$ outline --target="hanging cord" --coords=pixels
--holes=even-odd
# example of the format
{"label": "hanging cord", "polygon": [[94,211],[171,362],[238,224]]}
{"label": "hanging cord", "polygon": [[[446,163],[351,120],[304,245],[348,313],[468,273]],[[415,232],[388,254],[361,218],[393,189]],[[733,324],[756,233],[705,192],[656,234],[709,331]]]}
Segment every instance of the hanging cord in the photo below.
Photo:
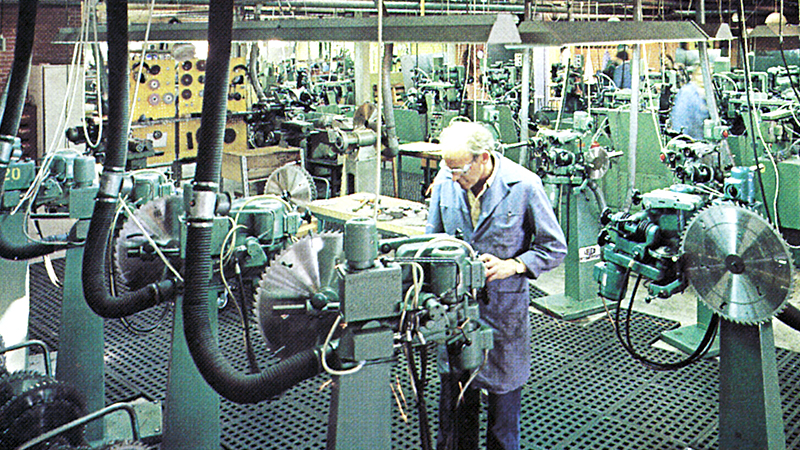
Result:
{"label": "hanging cord", "polygon": [[[245,286],[241,271],[241,264],[239,255],[235,255],[234,266],[234,270],[237,280],[238,288],[241,294],[238,297],[231,288],[229,283],[225,274],[225,268],[228,262],[234,257],[236,232],[240,229],[246,229],[245,225],[237,224],[239,215],[244,207],[242,206],[235,219],[229,217],[232,226],[224,238],[220,252],[219,263],[219,271],[221,280],[225,289],[225,294],[232,300],[238,311],[243,329],[243,340],[246,354],[249,366],[249,373],[255,374],[260,372],[251,342],[249,327],[249,315],[246,301]],[[251,197],[245,204],[249,204],[255,197]]]}
{"label": "hanging cord", "polygon": [[181,282],[184,281],[179,271],[174,267],[155,241],[152,237],[146,230],[140,221],[136,217],[134,212],[130,208],[124,198],[120,198],[119,204],[126,214],[126,215],[139,229],[143,235],[170,272]]}
{"label": "hanging cord", "polygon": [[467,381],[460,389],[459,395],[457,399],[456,406],[460,405],[463,400],[466,391],[482,369],[485,367],[488,362],[488,349],[484,350],[482,363],[478,369],[474,370]]}
{"label": "hanging cord", "polygon": [[421,346],[419,351],[421,363],[421,374],[418,374],[414,357],[413,348],[411,342],[405,342],[403,347],[404,352],[412,379],[412,384],[415,392],[419,417],[420,439],[421,450],[432,450],[432,442],[431,433],[424,392],[425,394],[428,351],[427,345]]}
{"label": "hanging cord", "polygon": [[561,92],[560,104],[559,111],[557,117],[555,129],[557,131],[560,127],[563,112],[566,106],[565,102],[566,98],[566,91],[568,83],[569,77],[569,72],[571,64],[571,58],[568,58],[563,82]]}
{"label": "hanging cord", "polygon": [[[382,120],[384,111],[383,96],[383,76],[389,77],[391,75],[383,72],[391,69],[391,58],[387,65],[384,60],[392,56],[386,54],[388,49],[390,52],[392,47],[387,49],[384,45],[383,36],[383,30],[384,8],[383,0],[378,0],[377,4],[378,20],[378,45],[379,53],[382,49],[384,54],[378,69],[377,108],[377,137],[375,146],[376,156],[375,185],[375,202],[372,214],[373,220],[377,221],[377,217],[379,208],[379,202],[381,187],[382,155],[382,149],[383,145],[382,134],[383,124]],[[346,182],[347,177],[343,174],[343,183]],[[322,358],[324,364],[325,362],[324,350]]]}
{"label": "hanging cord", "polygon": [[648,100],[647,98],[648,105],[647,105],[654,127],[655,131],[659,134],[659,138],[656,140],[659,145],[659,150],[662,154],[665,149],[664,143],[661,134],[661,130],[657,113],[658,108],[653,108],[654,102],[652,89],[653,87],[650,83],[650,78],[648,75],[649,71],[649,67],[647,64],[647,60],[646,47],[642,45],[641,50],[642,54],[640,60],[645,63],[644,78],[644,88],[647,93]]}
{"label": "hanging cord", "polygon": [[752,89],[750,77],[750,71],[747,42],[745,38],[746,26],[744,15],[744,5],[743,0],[739,0],[740,33],[738,37],[743,56],[745,75],[745,90],[749,113],[749,117],[753,155],[756,168],[756,173],[761,191],[761,195],[767,219],[770,224],[774,224],[769,208],[764,187],[762,174],[759,168],[760,165],[756,142],[754,117],[755,111],[752,100]]}
{"label": "hanging cord", "polygon": [[[103,125],[102,92],[101,75],[102,68],[99,60],[95,59],[95,76],[98,123],[98,134],[96,142],[92,142],[88,132],[88,126],[83,126],[83,132],[87,147],[92,148],[96,148],[102,143]],[[92,48],[99,54],[99,50],[97,22],[96,2],[86,2],[89,3],[87,10],[88,19],[91,24],[93,36],[91,43]],[[84,57],[84,74],[88,72],[88,58]],[[85,88],[85,83],[82,84]],[[83,97],[85,98],[85,91]]]}
{"label": "hanging cord", "polygon": [[234,296],[234,303],[236,303],[239,310],[241,320],[243,328],[243,334],[246,357],[248,361],[249,369],[251,374],[258,374],[260,370],[252,344],[250,332],[249,308],[248,307],[244,280],[242,275],[240,257],[238,254],[235,261],[235,271],[240,294],[238,304]]}
{"label": "hanging cord", "polygon": [[[73,48],[72,59],[68,71],[68,80],[58,122],[55,128],[52,139],[46,150],[38,171],[31,185],[9,215],[17,214],[22,207],[26,208],[26,215],[30,218],[32,206],[42,183],[49,173],[49,169],[57,147],[64,137],[64,132],[73,110],[70,106],[74,103],[77,92],[77,86],[84,82],[83,77],[78,75],[78,66],[82,64],[83,49],[88,37],[88,14],[84,14],[81,21],[80,38]],[[27,230],[24,231],[28,235]]]}
{"label": "hanging cord", "polygon": [[340,322],[342,317],[341,315],[337,315],[335,320],[322,346],[320,359],[323,368],[326,373],[336,376],[344,376],[353,374],[357,372],[365,365],[365,361],[361,361],[354,367],[344,370],[336,370],[329,367],[327,363],[327,359],[326,355],[333,335]]}
{"label": "hanging cord", "polygon": [[151,0],[148,13],[148,21],[146,27],[144,40],[142,43],[142,50],[139,63],[138,71],[135,79],[133,96],[130,102],[130,113],[128,119],[128,129],[130,132],[130,125],[134,122],[135,110],[138,98],[140,83],[145,62],[146,55],[149,42],[149,37],[153,16],[155,0]]}
{"label": "hanging cord", "polygon": [[[117,297],[117,285],[114,258],[115,255],[114,248],[111,244],[114,239],[114,235],[113,230],[115,230],[123,209],[121,207],[116,210],[113,220],[110,225],[112,232],[108,233],[108,241],[106,247],[106,260],[108,263],[107,276],[108,274],[108,285],[111,296]],[[120,317],[120,320],[124,327],[130,331],[137,334],[146,334],[155,331],[163,323],[166,318],[168,313],[172,310],[172,302],[164,302],[161,313],[152,325],[145,327],[140,327],[134,324],[126,317]]]}

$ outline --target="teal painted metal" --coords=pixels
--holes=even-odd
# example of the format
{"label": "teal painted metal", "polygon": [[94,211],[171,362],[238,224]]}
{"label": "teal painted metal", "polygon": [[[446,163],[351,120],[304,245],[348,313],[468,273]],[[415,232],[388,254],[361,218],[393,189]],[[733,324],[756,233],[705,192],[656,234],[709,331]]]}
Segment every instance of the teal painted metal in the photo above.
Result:
{"label": "teal painted metal", "polygon": [[[27,335],[27,329],[29,309],[29,295],[28,288],[29,270],[27,261],[15,261],[0,258],[0,273],[6,279],[0,292],[0,319],[5,323],[23,324],[24,329],[16,335],[12,330],[1,330],[5,346],[21,343]],[[21,231],[25,221],[24,214],[9,215],[0,213],[0,229],[12,241],[25,239]],[[8,370],[21,370],[25,365],[27,350],[21,350],[6,355]],[[13,337],[22,336],[18,339],[11,339]]]}
{"label": "teal painted metal", "polygon": [[[604,192],[607,204],[610,208],[617,210],[626,205],[627,198],[628,172],[628,147],[630,123],[628,110],[623,108],[615,109],[596,109],[592,111],[595,123],[602,127],[607,127],[608,133],[604,133],[598,136],[599,143],[622,153],[619,158],[613,158],[608,173],[598,183]],[[660,159],[661,149],[661,134],[650,113],[639,113],[636,163],[635,188],[642,192],[648,192],[669,186],[673,183],[674,179],[672,172]]]}
{"label": "teal painted metal", "polygon": [[[84,394],[88,411],[97,411],[105,407],[104,388],[104,352],[103,319],[92,311],[87,304],[84,296],[81,273],[82,271],[83,247],[77,247],[66,250],[65,271],[59,335],[59,348],[56,367],[56,379],[73,384]],[[85,239],[92,213],[92,206],[97,189],[96,185],[91,187],[70,189],[70,217],[78,219],[71,231],[80,239]],[[102,421],[87,423],[85,434],[88,441],[98,441],[103,439],[104,429]]]}
{"label": "teal painted metal", "polygon": [[[711,310],[698,300],[697,303],[697,319],[695,324],[684,326],[673,330],[669,330],[661,333],[661,338],[667,343],[687,354],[691,354],[697,349],[705,334],[709,324],[712,314]],[[718,335],[705,355],[706,358],[716,357],[719,353],[719,337]]]}
{"label": "teal painted metal", "polygon": [[723,319],[720,323],[720,361],[719,450],[785,450],[786,446],[772,324],[767,322],[758,326],[737,324]]}
{"label": "teal painted metal", "polygon": [[599,232],[599,212],[590,190],[568,184],[561,185],[560,206],[560,223],[567,239],[568,251],[564,261],[565,273],[565,293],[533,299],[532,303],[536,308],[550,313],[565,320],[573,320],[603,311],[606,306],[597,293],[597,286],[593,279],[594,266],[601,257],[600,246],[596,243]]}
{"label": "teal painted metal", "polygon": [[353,350],[359,358],[381,361],[367,364],[353,374],[335,377],[332,392],[327,443],[327,450],[391,450],[391,428],[392,400],[386,388],[394,361],[389,359],[392,355],[392,330],[387,327],[380,330],[356,336]]}
{"label": "teal painted metal", "polygon": [[[183,326],[183,298],[179,295],[175,300],[173,320],[173,327],[167,387],[164,403],[162,448],[173,450],[220,449],[221,426],[219,421],[220,407],[220,397],[205,381],[195,365],[188,348],[185,334]],[[214,292],[209,294],[208,306],[214,332],[218,333],[217,296]]]}

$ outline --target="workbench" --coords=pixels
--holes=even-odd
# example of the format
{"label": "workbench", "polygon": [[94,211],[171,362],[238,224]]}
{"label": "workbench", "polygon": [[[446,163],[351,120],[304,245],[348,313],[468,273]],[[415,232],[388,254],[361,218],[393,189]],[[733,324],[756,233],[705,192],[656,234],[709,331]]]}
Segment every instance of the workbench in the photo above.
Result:
{"label": "workbench", "polygon": [[[377,228],[379,232],[400,236],[407,236],[424,234],[427,220],[427,207],[421,203],[385,196],[378,196]],[[375,193],[356,193],[347,196],[321,200],[315,200],[308,204],[308,208],[319,221],[321,227],[323,222],[343,223],[350,219],[358,217],[373,217]]]}

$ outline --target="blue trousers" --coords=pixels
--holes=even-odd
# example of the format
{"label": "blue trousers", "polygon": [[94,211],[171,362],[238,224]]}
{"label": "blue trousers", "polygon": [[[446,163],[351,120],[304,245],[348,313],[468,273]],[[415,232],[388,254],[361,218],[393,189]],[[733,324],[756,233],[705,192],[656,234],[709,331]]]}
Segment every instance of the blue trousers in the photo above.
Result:
{"label": "blue trousers", "polygon": [[[466,389],[461,405],[455,406],[459,393],[458,382],[466,383],[466,376],[443,374],[441,378],[442,383],[439,406],[439,432],[437,438],[437,450],[479,450],[479,440],[480,389]],[[502,394],[489,393],[487,406],[488,416],[486,443],[487,450],[520,450],[520,431],[521,397],[522,387],[513,391]]]}

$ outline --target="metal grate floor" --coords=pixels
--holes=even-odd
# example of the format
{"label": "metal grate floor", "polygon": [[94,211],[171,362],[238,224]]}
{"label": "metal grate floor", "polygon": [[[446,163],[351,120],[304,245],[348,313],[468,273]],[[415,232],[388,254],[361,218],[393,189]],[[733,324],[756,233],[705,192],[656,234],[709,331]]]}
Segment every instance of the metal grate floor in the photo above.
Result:
{"label": "metal grate floor", "polygon": [[[718,368],[715,360],[704,360],[679,371],[655,372],[635,363],[617,342],[611,322],[605,318],[586,325],[566,322],[532,312],[532,374],[523,391],[522,448],[534,450],[587,449],[712,450],[717,448],[718,386]],[[320,450],[325,448],[330,391],[326,387],[327,375],[319,375],[294,387],[278,398],[255,405],[239,405],[223,400],[221,409],[222,445],[225,450],[281,449]],[[163,400],[167,377],[167,355],[171,331],[172,313],[169,309],[154,308],[129,319],[138,327],[160,324],[152,333],[133,333],[118,320],[105,321],[106,401],[111,403],[143,396],[151,400]],[[43,340],[57,350],[61,292],[48,281],[41,263],[31,264],[31,296],[30,337]],[[800,355],[778,348],[777,355],[787,444],[787,448],[800,448]],[[408,403],[405,421],[396,407],[393,411],[392,449],[419,448],[419,418],[402,355],[399,351],[391,380],[399,381]],[[677,323],[635,312],[630,331],[639,351],[659,360],[674,361],[677,355],[649,346],[663,330],[677,327]],[[243,369],[246,365],[242,344],[240,321],[235,308],[229,307],[220,313],[220,343],[234,366]],[[425,401],[434,438],[438,424],[437,416],[439,383],[432,353],[428,367]],[[275,362],[253,326],[251,330],[259,364],[262,369]],[[56,272],[63,276],[63,260],[54,260]],[[532,296],[545,294],[532,290]]]}

